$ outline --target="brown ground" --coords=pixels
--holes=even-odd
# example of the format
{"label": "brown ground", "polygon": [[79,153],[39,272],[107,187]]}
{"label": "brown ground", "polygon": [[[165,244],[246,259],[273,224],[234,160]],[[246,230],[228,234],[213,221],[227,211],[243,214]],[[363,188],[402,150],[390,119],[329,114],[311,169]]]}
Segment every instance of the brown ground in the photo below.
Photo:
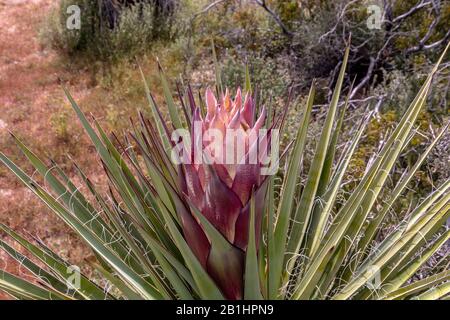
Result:
{"label": "brown ground", "polygon": [[[31,174],[30,167],[18,151],[8,133],[9,130],[13,131],[40,155],[52,154],[61,160],[68,152],[84,164],[90,174],[96,174],[87,165],[94,157],[92,150],[85,148],[81,154],[77,149],[78,144],[88,145],[86,139],[82,134],[70,137],[75,141],[70,144],[59,139],[52,128],[52,115],[60,113],[68,107],[57,78],[71,79],[68,85],[75,99],[81,99],[91,91],[86,84],[89,77],[81,72],[75,75],[71,74],[62,66],[55,51],[42,48],[38,39],[39,29],[55,1],[48,0],[0,0],[0,150],[24,167]],[[20,184],[4,166],[0,164],[0,222],[5,223],[20,233],[26,231],[38,236],[56,250],[62,253],[74,263],[81,262],[87,251],[67,227],[35,199],[34,195]],[[0,251],[0,269],[7,265],[7,270],[18,273],[18,268]],[[76,123],[70,114],[69,123]]]}

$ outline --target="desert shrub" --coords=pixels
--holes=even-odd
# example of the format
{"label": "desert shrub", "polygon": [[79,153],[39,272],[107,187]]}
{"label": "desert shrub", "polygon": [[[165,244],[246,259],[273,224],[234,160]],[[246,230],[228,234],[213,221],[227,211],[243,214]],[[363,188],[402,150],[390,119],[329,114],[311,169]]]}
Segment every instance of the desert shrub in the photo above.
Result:
{"label": "desert shrub", "polygon": [[[448,1],[422,1],[422,6],[418,6],[418,2],[398,0],[387,2],[362,0],[358,1],[339,0],[335,1],[305,1],[273,1],[269,2],[284,24],[289,28],[291,35],[280,37],[281,29],[275,25],[266,35],[267,44],[277,48],[291,63],[289,70],[292,78],[299,82],[307,82],[314,78],[326,78],[331,85],[336,79],[336,66],[340,61],[340,53],[345,45],[344,39],[348,39],[351,33],[352,52],[349,64],[349,74],[348,85],[354,78],[356,84],[363,83],[358,93],[382,83],[389,72],[400,71],[410,75],[417,71],[417,66],[429,69],[430,61],[437,56],[450,37],[449,30],[450,26],[448,17],[450,10]],[[376,5],[380,8],[381,18],[379,27],[370,27],[370,14],[369,5]],[[441,103],[440,108],[445,106]]]}
{"label": "desert shrub", "polygon": [[[219,56],[225,59],[226,64],[231,61],[236,64],[251,63],[255,61],[265,69],[271,70],[274,61],[278,70],[282,70],[284,78],[300,92],[306,93],[311,79],[318,79],[323,86],[331,87],[335,83],[342,52],[350,35],[352,47],[349,63],[349,72],[346,81],[346,87],[355,79],[355,86],[361,84],[355,92],[353,98],[364,96],[374,87],[389,81],[386,77],[392,72],[398,71],[409,75],[418,71],[417,82],[412,89],[419,87],[423,79],[419,66],[426,70],[430,68],[430,63],[442,49],[450,35],[448,31],[450,27],[447,17],[450,10],[450,5],[444,1],[436,1],[436,6],[429,1],[415,10],[416,2],[397,0],[386,3],[361,0],[357,1],[340,0],[336,1],[284,1],[272,0],[270,1],[225,1],[211,7],[205,5],[209,10],[195,17],[195,22],[191,27],[192,41],[198,47],[210,48],[211,38],[216,45]],[[384,17],[379,29],[368,28],[368,21],[370,14],[368,7],[375,4],[379,6]],[[201,50],[195,49],[196,54],[201,54]],[[443,101],[437,107],[444,108]],[[265,7],[257,3],[264,3]]]}
{"label": "desert shrub", "polygon": [[274,59],[264,59],[260,57],[251,57],[245,62],[240,61],[235,57],[231,55],[227,55],[222,61],[223,69],[223,80],[226,85],[230,87],[235,87],[245,82],[245,65],[248,65],[251,74],[253,79],[258,82],[259,89],[266,99],[268,96],[279,97],[285,95],[291,81],[285,67],[283,66],[282,61],[277,61]]}
{"label": "desert shrub", "polygon": [[[71,56],[79,55],[102,60],[112,60],[123,57],[132,57],[150,48],[155,41],[172,39],[175,35],[174,22],[176,18],[177,2],[172,0],[160,1],[151,0],[139,1],[129,1],[107,0],[98,1],[92,0],[61,0],[58,7],[52,12],[49,20],[43,28],[41,37],[45,43]],[[81,24],[79,29],[68,29],[66,24],[69,17],[68,7],[76,4],[80,9]]]}

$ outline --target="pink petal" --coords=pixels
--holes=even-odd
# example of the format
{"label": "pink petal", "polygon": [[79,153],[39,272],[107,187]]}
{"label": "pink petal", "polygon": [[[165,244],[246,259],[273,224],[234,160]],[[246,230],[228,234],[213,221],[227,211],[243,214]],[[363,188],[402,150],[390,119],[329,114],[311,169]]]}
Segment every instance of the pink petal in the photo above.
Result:
{"label": "pink petal", "polygon": [[241,113],[240,108],[238,111],[233,117],[227,127],[227,128],[232,129],[236,129],[240,128],[241,124]]}
{"label": "pink petal", "polygon": [[223,133],[221,134],[225,134],[225,126],[223,120],[220,115],[221,114],[217,114],[219,113],[215,114],[211,122],[211,123],[210,127],[213,128],[218,129]]}
{"label": "pink petal", "polygon": [[207,267],[207,259],[210,249],[210,243],[203,230],[197,222],[193,217],[186,214],[181,214],[180,216],[183,229],[183,233],[186,240],[189,246],[201,264],[206,270]]}
{"label": "pink petal", "polygon": [[204,232],[202,228],[199,224],[185,207],[181,205],[177,205],[177,211],[180,218],[184,236],[189,246],[204,268],[206,269],[207,265],[207,259],[209,255],[210,249],[210,243]]}
{"label": "pink petal", "polygon": [[244,120],[249,127],[253,127],[254,110],[253,100],[251,96],[248,94],[247,93],[245,100],[242,115],[243,120]]}
{"label": "pink petal", "polygon": [[225,94],[224,98],[223,96],[223,101],[222,106],[223,104],[224,108],[226,111],[230,111],[232,106],[231,100],[228,88],[227,87]]}
{"label": "pink petal", "polygon": [[241,210],[242,206],[240,199],[231,189],[227,187],[225,183],[221,181],[214,169],[211,167],[207,167],[204,173],[208,172],[209,177],[205,192],[205,201],[202,213],[224,236],[227,239],[232,243],[234,241],[235,233],[234,227],[238,216]]}
{"label": "pink petal", "polygon": [[221,181],[225,183],[227,186],[227,187],[231,188],[233,181],[228,171],[227,166],[222,164],[216,163],[213,164],[214,169],[217,173],[217,174]]}
{"label": "pink petal", "polygon": [[[241,212],[237,220],[236,225],[236,235],[234,245],[240,248],[245,251],[247,247],[248,241],[249,220],[250,206],[250,202],[248,202]],[[267,181],[270,179],[266,179],[264,183],[261,186],[255,193],[255,214],[256,212],[255,220],[256,224],[255,228],[256,236],[256,246],[258,249],[261,238],[261,228],[263,212],[265,208],[265,198],[267,187]]]}
{"label": "pink petal", "polygon": [[206,118],[209,120],[210,120],[214,117],[217,104],[217,101],[213,93],[210,89],[209,86],[206,90],[206,100],[207,110],[207,114]]}
{"label": "pink petal", "polygon": [[235,106],[236,107],[240,109],[242,105],[242,95],[240,87],[237,90],[234,102]]}
{"label": "pink petal", "polygon": [[263,127],[265,123],[266,117],[266,111],[265,107],[262,107],[261,113],[254,126],[253,125],[253,129],[255,129],[257,131]]}
{"label": "pink petal", "polygon": [[184,185],[183,191],[189,198],[199,211],[201,211],[203,207],[203,202],[204,194],[203,190],[198,173],[193,165],[187,164],[183,166],[182,178],[183,176],[184,180],[183,186]]}
{"label": "pink petal", "polygon": [[260,172],[259,164],[250,164],[246,163],[240,164],[237,167],[235,177],[232,186],[232,190],[239,196],[243,206],[246,205],[250,197],[252,190],[252,188],[258,186],[259,182]]}
{"label": "pink petal", "polygon": [[200,163],[201,161],[202,139],[203,131],[203,127],[198,125],[198,124],[202,124],[202,121],[200,113],[200,109],[197,107],[194,112],[193,117],[193,124],[191,130],[191,159],[192,163]]}

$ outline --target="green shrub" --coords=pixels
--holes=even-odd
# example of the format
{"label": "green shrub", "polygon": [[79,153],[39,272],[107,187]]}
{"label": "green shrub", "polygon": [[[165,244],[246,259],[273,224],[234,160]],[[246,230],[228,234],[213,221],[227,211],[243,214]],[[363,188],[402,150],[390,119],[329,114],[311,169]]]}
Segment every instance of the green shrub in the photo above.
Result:
{"label": "green shrub", "polygon": [[[273,59],[266,59],[256,56],[252,56],[247,61],[252,77],[258,84],[261,91],[265,98],[269,96],[278,97],[285,95],[291,80],[281,61],[277,61]],[[222,69],[223,73],[223,82],[229,87],[236,87],[245,81],[245,63],[230,54],[223,58],[223,65]]]}
{"label": "green shrub", "polygon": [[[148,0],[134,4],[134,1],[102,0],[61,0],[59,6],[51,13],[50,18],[40,34],[44,43],[61,51],[72,57],[78,55],[105,61],[123,57],[132,57],[150,48],[155,41],[172,39],[176,33],[174,26],[177,8],[176,1],[170,0],[162,1]],[[81,12],[81,24],[80,29],[69,30],[65,24],[70,16],[67,10],[70,5],[79,5]]]}

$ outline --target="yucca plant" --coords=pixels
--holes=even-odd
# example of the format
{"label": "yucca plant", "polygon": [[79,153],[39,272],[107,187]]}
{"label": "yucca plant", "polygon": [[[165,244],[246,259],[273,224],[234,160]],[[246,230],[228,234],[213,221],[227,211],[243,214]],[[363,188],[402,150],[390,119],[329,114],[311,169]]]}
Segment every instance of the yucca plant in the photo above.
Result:
{"label": "yucca plant", "polygon": [[[368,165],[364,175],[343,202],[337,200],[347,169],[370,116],[365,116],[337,160],[337,146],[348,98],[339,112],[339,103],[348,55],[347,49],[306,180],[303,184],[299,183],[303,157],[315,92],[314,84],[310,90],[295,139],[280,157],[281,166],[276,175],[263,174],[264,163],[258,156],[255,162],[247,161],[255,149],[259,155],[273,150],[277,130],[283,130],[290,97],[282,113],[260,107],[248,75],[242,93],[239,89],[232,100],[230,92],[224,90],[217,72],[217,96],[207,89],[205,99],[196,99],[190,87],[183,93],[178,88],[179,104],[175,102],[163,73],[161,79],[170,120],[166,122],[145,83],[152,119],[147,119],[140,113],[138,123],[131,123],[131,133],[122,140],[106,134],[95,120],[92,125],[66,90],[67,96],[97,151],[109,180],[109,194],[102,194],[77,165],[77,171],[91,194],[85,195],[54,162],[48,166],[13,135],[19,147],[51,190],[47,190],[2,153],[0,159],[8,168],[91,247],[97,259],[92,265],[115,289],[106,291],[93,280],[81,274],[77,285],[73,285],[71,265],[40,242],[32,243],[6,226],[0,224],[0,229],[30,254],[24,255],[2,240],[1,247],[31,272],[35,280],[26,280],[4,271],[0,272],[0,289],[18,299],[421,299],[448,299],[450,291],[450,270],[437,267],[432,275],[417,281],[410,279],[450,237],[450,231],[441,231],[450,214],[450,181],[446,182],[428,196],[391,232],[378,242],[380,226],[446,128],[441,131],[412,167],[407,169],[379,206],[375,204],[384,189],[396,161],[414,133],[414,123],[426,100],[432,81],[444,53],[395,129]],[[217,150],[212,139],[206,144],[195,131],[196,125],[202,132],[212,128],[226,135],[229,129],[240,130],[237,146],[230,149],[233,153],[240,144],[246,148],[238,163],[219,163],[217,151],[231,143],[221,141]],[[253,133],[266,127],[265,134],[254,140],[250,139]],[[192,141],[179,134],[184,129],[191,133]],[[173,161],[183,154],[188,161]],[[271,166],[278,166],[278,159],[271,158]],[[281,187],[275,182],[282,178]]]}

